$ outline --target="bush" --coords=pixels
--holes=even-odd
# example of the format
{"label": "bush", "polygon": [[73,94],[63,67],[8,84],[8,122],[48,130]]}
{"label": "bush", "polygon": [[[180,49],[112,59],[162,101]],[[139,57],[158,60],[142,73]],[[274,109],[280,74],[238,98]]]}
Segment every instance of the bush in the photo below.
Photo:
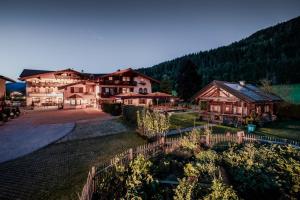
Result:
{"label": "bush", "polygon": [[147,137],[149,139],[155,138],[155,137],[164,135],[169,129],[170,125],[169,117],[168,115],[156,112],[153,112],[148,109],[144,109],[141,111],[137,111],[137,112],[138,132],[143,136]]}
{"label": "bush", "polygon": [[102,103],[101,107],[103,111],[110,114],[114,116],[118,116],[121,115],[122,111],[122,108],[121,103]]}
{"label": "bush", "polygon": [[129,124],[137,125],[137,112],[140,111],[141,111],[145,108],[142,106],[127,105],[123,105],[122,110],[122,114],[123,118],[125,121],[131,123]]}
{"label": "bush", "polygon": [[293,119],[300,120],[300,105],[287,103],[282,103],[278,105],[277,114],[279,118],[284,119]]}

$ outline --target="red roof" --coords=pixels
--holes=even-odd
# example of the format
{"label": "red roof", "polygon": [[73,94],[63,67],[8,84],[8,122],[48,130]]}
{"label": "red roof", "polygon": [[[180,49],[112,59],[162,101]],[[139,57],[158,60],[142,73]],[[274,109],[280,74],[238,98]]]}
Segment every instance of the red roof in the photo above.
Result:
{"label": "red roof", "polygon": [[160,83],[159,81],[148,76],[137,71],[132,69],[133,68],[127,68],[129,69],[119,70],[118,70],[112,73],[107,74],[101,77],[107,77],[115,75],[119,75],[130,72],[134,73],[145,78],[150,80],[151,81],[158,83]]}

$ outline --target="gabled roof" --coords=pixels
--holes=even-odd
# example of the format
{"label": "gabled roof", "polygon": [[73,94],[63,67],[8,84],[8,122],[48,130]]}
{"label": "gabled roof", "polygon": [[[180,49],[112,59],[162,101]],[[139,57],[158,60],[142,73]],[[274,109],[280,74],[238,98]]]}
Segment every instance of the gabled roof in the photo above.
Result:
{"label": "gabled roof", "polygon": [[199,92],[194,95],[193,99],[197,98],[200,95],[209,88],[213,86],[216,86],[223,89],[228,92],[237,97],[247,102],[269,102],[282,101],[282,99],[274,94],[268,93],[265,92],[258,87],[255,86],[251,84],[246,84],[242,85],[239,83],[235,83],[222,81],[214,80],[214,81],[199,91]]}
{"label": "gabled roof", "polygon": [[112,73],[107,74],[101,77],[104,77],[102,78],[116,75],[122,75],[122,74],[130,72],[136,74],[145,78],[148,79],[153,82],[160,83],[159,81],[148,76],[137,71],[132,69],[133,68],[127,68],[129,69],[119,70],[118,70]]}
{"label": "gabled roof", "polygon": [[42,74],[55,72],[56,71],[42,70],[28,69],[24,69],[20,75],[20,78],[31,76]]}
{"label": "gabled roof", "polygon": [[4,76],[0,75],[0,79],[1,79],[15,83],[17,81],[14,81],[14,80]]}
{"label": "gabled roof", "polygon": [[38,75],[45,74],[58,73],[67,71],[71,71],[79,74],[81,73],[77,71],[69,68],[67,69],[55,71],[41,70],[28,69],[24,69],[20,75],[20,80],[24,80],[25,78],[34,77]]}

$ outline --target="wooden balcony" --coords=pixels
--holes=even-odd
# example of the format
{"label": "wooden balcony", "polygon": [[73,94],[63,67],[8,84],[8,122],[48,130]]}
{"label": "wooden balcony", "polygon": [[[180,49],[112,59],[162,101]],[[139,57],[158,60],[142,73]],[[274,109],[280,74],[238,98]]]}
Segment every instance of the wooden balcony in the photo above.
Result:
{"label": "wooden balcony", "polygon": [[101,82],[100,80],[100,85],[111,85],[126,86],[137,86],[137,82],[135,81],[129,81],[113,80],[102,80]]}

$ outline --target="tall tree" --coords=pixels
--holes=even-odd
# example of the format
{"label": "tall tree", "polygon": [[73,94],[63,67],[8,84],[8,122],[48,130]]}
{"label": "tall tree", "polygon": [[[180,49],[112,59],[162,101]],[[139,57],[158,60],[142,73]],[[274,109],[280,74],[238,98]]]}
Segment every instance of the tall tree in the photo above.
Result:
{"label": "tall tree", "polygon": [[198,75],[197,70],[197,66],[190,60],[184,60],[179,69],[179,72],[177,78],[177,88],[178,96],[182,99],[186,101],[188,101],[201,87],[201,83],[202,81],[200,76]]}
{"label": "tall tree", "polygon": [[172,93],[172,83],[168,75],[164,74],[166,75],[163,75],[162,81],[160,83],[160,91],[163,92],[170,94]]}

